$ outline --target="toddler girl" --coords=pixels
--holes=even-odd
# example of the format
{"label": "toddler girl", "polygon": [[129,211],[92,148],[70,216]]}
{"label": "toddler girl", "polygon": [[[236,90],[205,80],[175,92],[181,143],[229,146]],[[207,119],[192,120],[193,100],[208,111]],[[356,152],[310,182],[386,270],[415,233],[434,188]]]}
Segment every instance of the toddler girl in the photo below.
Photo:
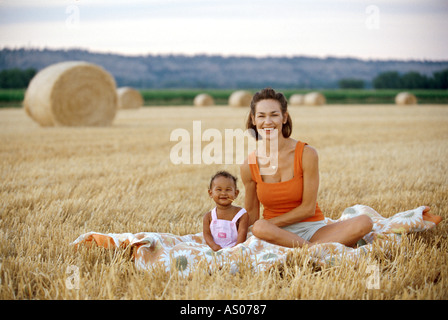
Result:
{"label": "toddler girl", "polygon": [[210,196],[216,204],[215,208],[205,214],[203,220],[203,235],[206,242],[215,252],[226,247],[232,247],[245,241],[247,236],[249,219],[244,208],[233,206],[232,203],[239,193],[236,183],[237,178],[225,171],[220,171],[211,178],[208,192]]}

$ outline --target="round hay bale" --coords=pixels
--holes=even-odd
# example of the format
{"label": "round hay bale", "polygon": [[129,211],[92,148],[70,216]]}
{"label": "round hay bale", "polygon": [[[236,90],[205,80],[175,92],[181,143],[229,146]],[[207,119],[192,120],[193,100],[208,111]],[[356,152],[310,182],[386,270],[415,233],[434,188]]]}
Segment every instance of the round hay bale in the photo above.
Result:
{"label": "round hay bale", "polygon": [[228,102],[230,107],[249,107],[252,100],[252,94],[249,92],[244,90],[240,90],[232,93],[229,98]]}
{"label": "round hay bale", "polygon": [[326,102],[326,98],[321,93],[317,92],[309,92],[311,93],[307,93],[304,97],[304,104],[310,106],[315,106],[324,105]]}
{"label": "round hay bale", "polygon": [[96,65],[81,61],[69,61],[51,65],[39,71],[31,81],[26,91],[23,104],[26,112],[30,117],[42,126],[103,126],[111,124],[116,114],[117,108],[117,97],[115,80],[107,71]]}
{"label": "round hay bale", "polygon": [[304,103],[304,95],[300,94],[294,94],[290,96],[289,100],[289,104],[292,106],[296,106],[303,105]]}
{"label": "round hay bale", "polygon": [[214,99],[209,94],[203,93],[201,94],[199,94],[195,97],[193,102],[194,106],[200,107],[205,106],[212,106],[216,103],[214,103]]}
{"label": "round hay bale", "polygon": [[402,93],[398,93],[395,98],[395,103],[398,105],[413,105],[417,104],[417,100],[416,96],[408,92],[400,92]]}
{"label": "round hay bale", "polygon": [[118,109],[137,109],[143,106],[144,102],[143,98],[139,91],[135,89],[128,87],[122,87],[117,89]]}

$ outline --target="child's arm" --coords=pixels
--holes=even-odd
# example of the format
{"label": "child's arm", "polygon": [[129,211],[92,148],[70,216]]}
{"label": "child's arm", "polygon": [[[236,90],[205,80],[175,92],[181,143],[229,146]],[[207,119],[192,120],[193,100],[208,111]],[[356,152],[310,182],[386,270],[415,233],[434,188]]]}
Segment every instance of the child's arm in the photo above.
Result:
{"label": "child's arm", "polygon": [[204,215],[203,220],[203,235],[204,239],[211,249],[215,251],[222,249],[222,247],[216,244],[213,239],[210,228],[211,218],[211,213],[209,212]]}
{"label": "child's arm", "polygon": [[238,233],[237,242],[236,244],[242,243],[245,241],[246,241],[248,231],[249,223],[249,215],[246,211],[245,215],[244,213],[239,220],[238,229]]}

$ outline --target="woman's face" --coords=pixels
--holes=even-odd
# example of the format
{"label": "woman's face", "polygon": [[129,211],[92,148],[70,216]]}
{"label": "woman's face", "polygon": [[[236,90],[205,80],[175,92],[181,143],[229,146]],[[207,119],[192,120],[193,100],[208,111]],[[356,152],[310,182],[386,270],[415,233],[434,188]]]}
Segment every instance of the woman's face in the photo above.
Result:
{"label": "woman's face", "polygon": [[269,139],[277,138],[279,133],[282,132],[282,127],[284,123],[287,118],[287,113],[282,114],[280,102],[270,99],[266,99],[258,102],[255,107],[255,115],[252,115],[252,120],[257,129],[258,134],[264,139]]}

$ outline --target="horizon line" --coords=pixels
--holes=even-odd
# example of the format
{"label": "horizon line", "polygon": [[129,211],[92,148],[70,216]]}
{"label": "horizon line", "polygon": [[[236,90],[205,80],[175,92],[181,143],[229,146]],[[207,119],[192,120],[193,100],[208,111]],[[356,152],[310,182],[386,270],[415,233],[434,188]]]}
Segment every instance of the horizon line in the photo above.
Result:
{"label": "horizon line", "polygon": [[345,59],[367,61],[389,61],[412,62],[428,62],[443,63],[448,62],[448,59],[444,60],[439,60],[416,58],[366,58],[350,56],[340,56],[332,55],[320,56],[316,55],[314,56],[302,54],[287,54],[283,55],[269,54],[262,55],[238,54],[201,53],[155,53],[147,52],[149,53],[129,54],[111,51],[104,51],[91,49],[80,47],[53,48],[51,47],[37,47],[27,46],[15,47],[1,46],[0,51],[9,50],[13,51],[15,50],[60,51],[83,51],[94,54],[116,55],[126,57],[133,57],[138,58],[138,57],[161,56],[187,56],[191,57],[200,56],[231,58],[244,58],[265,59],[288,58],[286,59],[301,58],[308,58],[325,60],[330,59]]}

